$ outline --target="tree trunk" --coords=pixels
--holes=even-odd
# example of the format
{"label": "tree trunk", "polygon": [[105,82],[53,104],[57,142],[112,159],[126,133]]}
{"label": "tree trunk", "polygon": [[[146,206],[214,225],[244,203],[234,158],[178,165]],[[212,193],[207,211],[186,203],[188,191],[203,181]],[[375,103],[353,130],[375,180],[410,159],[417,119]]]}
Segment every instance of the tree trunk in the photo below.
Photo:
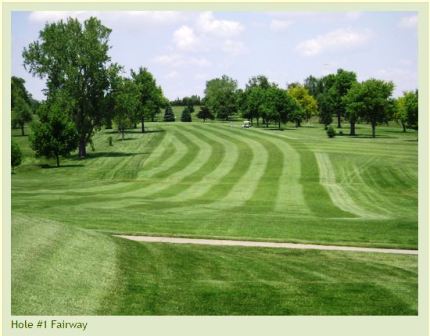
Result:
{"label": "tree trunk", "polygon": [[56,155],[56,159],[57,167],[60,167],[59,155]]}
{"label": "tree trunk", "polygon": [[123,128],[121,131],[122,140],[124,140],[124,134],[125,132]]}
{"label": "tree trunk", "polygon": [[278,128],[280,131],[281,127],[281,121],[279,118],[278,123]]}
{"label": "tree trunk", "polygon": [[259,117],[255,118],[257,119],[257,127],[259,127]]}
{"label": "tree trunk", "polygon": [[376,136],[375,131],[376,125],[373,121],[371,125],[372,125],[372,137],[375,138]]}
{"label": "tree trunk", "polygon": [[134,125],[134,129],[138,128],[137,127],[137,123],[135,121]]}
{"label": "tree trunk", "polygon": [[145,133],[144,122],[144,118],[142,115],[141,122],[142,133]]}
{"label": "tree trunk", "polygon": [[406,127],[405,123],[401,122],[401,124],[403,128],[403,132],[406,132]]}
{"label": "tree trunk", "polygon": [[86,143],[85,138],[81,138],[79,142],[79,158],[81,158],[81,159],[86,157]]}
{"label": "tree trunk", "polygon": [[24,136],[25,135],[24,130],[24,124],[21,124],[21,135]]}
{"label": "tree trunk", "polygon": [[350,122],[350,136],[354,136],[356,135],[355,130],[355,122]]}
{"label": "tree trunk", "polygon": [[340,113],[338,114],[337,115],[338,120],[338,124],[337,128],[342,128],[341,125],[341,117]]}

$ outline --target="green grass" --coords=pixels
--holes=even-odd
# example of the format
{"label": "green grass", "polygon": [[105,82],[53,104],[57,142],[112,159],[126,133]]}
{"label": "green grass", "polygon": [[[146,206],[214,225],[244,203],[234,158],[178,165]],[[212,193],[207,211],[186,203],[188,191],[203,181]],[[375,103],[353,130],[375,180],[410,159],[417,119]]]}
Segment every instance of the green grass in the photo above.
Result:
{"label": "green grass", "polygon": [[[12,176],[13,254],[13,312],[17,314],[58,313],[109,314],[417,314],[416,258],[412,256],[383,256],[374,254],[189,246],[135,243],[112,238],[113,233],[220,238],[417,249],[417,179],[417,132],[402,133],[399,127],[377,127],[377,139],[371,139],[368,125],[358,125],[358,137],[339,136],[330,140],[319,125],[297,129],[240,129],[240,123],[147,123],[148,133],[142,135],[138,129],[127,132],[124,142],[114,130],[100,131],[94,138],[95,152],[90,151],[88,159],[78,160],[75,156],[63,161],[61,168],[43,168],[49,161],[34,158],[26,137],[19,136],[19,130],[13,130],[13,137],[24,152],[24,161]],[[57,302],[45,292],[54,287],[47,279],[58,281],[58,287],[74,276],[89,285],[79,293],[72,283],[62,295],[70,297],[70,303]],[[52,264],[52,254],[63,266],[83,259],[79,253],[89,253],[90,259],[70,273],[60,268],[58,276],[52,277],[56,269]],[[31,292],[35,303],[25,306],[24,299]],[[87,269],[103,258],[96,273]],[[114,136],[114,146],[108,146],[108,136]],[[91,284],[100,282],[104,285],[96,290]],[[38,274],[33,282],[27,283],[31,274]],[[71,251],[63,252],[64,246],[70,246]],[[250,268],[242,275],[236,271]]]}

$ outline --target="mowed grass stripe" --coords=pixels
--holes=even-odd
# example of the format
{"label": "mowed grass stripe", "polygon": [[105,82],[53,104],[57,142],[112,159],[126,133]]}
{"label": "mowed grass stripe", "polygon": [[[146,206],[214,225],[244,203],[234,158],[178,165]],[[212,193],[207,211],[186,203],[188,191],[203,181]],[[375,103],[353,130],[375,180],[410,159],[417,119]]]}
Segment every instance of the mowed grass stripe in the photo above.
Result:
{"label": "mowed grass stripe", "polygon": [[336,178],[334,169],[330,161],[328,154],[320,153],[315,153],[320,173],[320,181],[322,185],[326,188],[332,200],[338,207],[344,211],[351,213],[361,218],[378,219],[383,219],[388,218],[380,213],[375,213],[365,209],[356,204],[354,200],[350,196],[348,192],[343,188],[341,184],[336,184]]}
{"label": "mowed grass stripe", "polygon": [[[314,153],[308,149],[306,145],[297,140],[280,136],[286,142],[299,154],[301,170],[300,180],[305,201],[308,207],[316,217],[337,218],[352,218],[355,216],[347,212],[343,211],[333,203],[328,193],[320,183],[318,165]],[[255,132],[265,133],[268,136],[276,137],[279,135],[270,134],[266,131],[259,129],[255,130]]]}
{"label": "mowed grass stripe", "polygon": [[[180,183],[180,189],[177,184],[174,188],[174,192],[167,196],[162,196],[164,201],[180,201],[184,202],[188,200],[197,198],[203,194],[218,182],[221,182],[223,176],[230,171],[238,157],[238,152],[236,147],[230,142],[207,131],[200,126],[193,126],[192,131],[194,135],[211,145],[210,156],[197,172],[191,175],[186,176]],[[161,198],[157,193],[157,198]]]}
{"label": "mowed grass stripe", "polygon": [[169,183],[164,188],[160,188],[148,196],[153,199],[161,199],[179,194],[189,188],[192,184],[197,183],[207,174],[216,168],[220,163],[224,154],[222,145],[220,143],[212,141],[202,133],[195,132],[194,128],[191,125],[185,128],[187,136],[199,147],[198,154],[193,161],[189,163],[186,170],[175,173],[165,179],[162,184]]}
{"label": "mowed grass stripe", "polygon": [[[226,136],[226,135],[236,141],[241,141],[247,144],[250,150],[251,160],[247,166],[242,166],[240,171],[236,173],[236,180],[231,182],[235,183],[228,193],[222,198],[217,198],[212,202],[204,206],[205,209],[209,209],[224,210],[242,206],[253,196],[266,169],[269,155],[268,150],[259,142],[244,136],[244,134],[236,133],[237,129],[224,128],[217,128],[217,132],[222,136]],[[216,129],[211,125],[212,130]]]}
{"label": "mowed grass stripe", "polygon": [[253,132],[253,130],[246,130],[250,132],[249,136],[255,139],[259,139],[274,145],[275,150],[272,154],[272,163],[269,163],[269,166],[278,166],[278,172],[271,173],[280,176],[276,184],[267,186],[266,193],[270,193],[275,189],[277,189],[277,196],[271,209],[267,210],[274,210],[280,212],[288,213],[288,216],[300,216],[309,215],[310,211],[304,199],[302,187],[300,182],[301,170],[300,158],[297,152],[285,141],[276,137],[267,136],[267,134],[258,132]]}

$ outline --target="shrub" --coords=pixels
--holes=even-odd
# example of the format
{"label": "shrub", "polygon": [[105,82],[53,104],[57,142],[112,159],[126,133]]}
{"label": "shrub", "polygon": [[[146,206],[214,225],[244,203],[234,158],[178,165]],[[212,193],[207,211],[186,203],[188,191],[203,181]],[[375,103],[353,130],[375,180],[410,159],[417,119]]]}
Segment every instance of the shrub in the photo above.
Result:
{"label": "shrub", "polygon": [[191,112],[190,108],[187,105],[183,111],[181,117],[181,121],[184,122],[190,122],[192,121]]}
{"label": "shrub", "polygon": [[164,118],[164,122],[174,122],[175,120],[175,116],[172,109],[170,105],[168,105],[165,109]]}
{"label": "shrub", "polygon": [[330,125],[327,129],[327,131],[326,131],[329,138],[331,138],[335,137],[336,133],[333,127],[331,126]]}

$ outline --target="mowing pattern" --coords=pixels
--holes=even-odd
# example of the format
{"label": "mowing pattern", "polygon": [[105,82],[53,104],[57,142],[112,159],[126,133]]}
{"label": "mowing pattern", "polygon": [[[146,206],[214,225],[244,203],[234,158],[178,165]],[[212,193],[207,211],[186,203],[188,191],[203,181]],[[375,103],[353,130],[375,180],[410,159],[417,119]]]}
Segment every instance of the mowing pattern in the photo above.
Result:
{"label": "mowing pattern", "polygon": [[[218,123],[166,124],[148,123],[152,126],[146,134],[130,129],[124,141],[118,140],[110,147],[107,138],[117,133],[106,129],[94,137],[95,150],[83,162],[74,157],[63,161],[60,168],[41,167],[39,160],[34,159],[26,137],[14,136],[24,153],[24,161],[12,177],[12,313],[18,315],[63,315],[107,314],[127,315],[160,314],[262,315],[267,314],[297,315],[340,314],[417,315],[417,256],[330,251],[283,250],[250,247],[181,245],[133,242],[111,236],[115,234],[191,237],[412,249],[417,249],[417,152],[416,133],[402,133],[396,128],[381,128],[378,139],[339,137],[329,140],[320,128],[302,128],[298,130],[242,129],[238,126]],[[359,134],[369,130],[358,127]]]}
{"label": "mowing pattern", "polygon": [[[136,130],[130,131],[124,141],[117,140],[112,148],[107,145],[107,137],[115,132],[109,131],[100,132],[94,140],[97,150],[85,161],[67,160],[61,169],[41,169],[30,162],[22,167],[13,182],[13,211],[26,212],[30,209],[44,217],[61,220],[81,226],[112,232],[254,239],[388,247],[416,248],[417,178],[416,143],[410,141],[412,135],[379,139],[323,138],[320,129],[288,130],[283,132],[260,129],[242,129],[235,125],[194,123],[190,124],[157,124],[144,136]],[[395,152],[385,150],[388,145],[397,147]]]}

